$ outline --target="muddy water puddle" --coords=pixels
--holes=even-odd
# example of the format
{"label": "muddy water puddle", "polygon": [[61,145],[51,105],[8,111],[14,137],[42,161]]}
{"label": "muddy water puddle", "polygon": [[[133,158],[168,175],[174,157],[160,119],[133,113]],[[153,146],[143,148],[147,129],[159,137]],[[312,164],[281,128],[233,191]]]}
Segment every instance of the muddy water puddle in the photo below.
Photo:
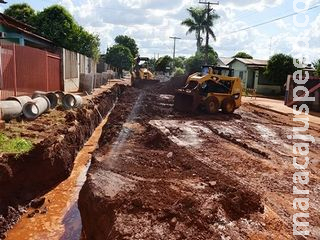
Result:
{"label": "muddy water puddle", "polygon": [[108,118],[106,118],[97,128],[91,137],[84,146],[82,150],[78,154],[74,164],[74,168],[70,176],[70,177],[44,196],[46,200],[43,209],[47,209],[45,214],[37,213],[31,218],[27,216],[34,210],[30,210],[25,214],[22,217],[12,230],[9,231],[6,239],[11,240],[39,240],[48,239],[53,240],[57,239],[62,240],[78,240],[80,239],[82,227],[80,214],[77,203],[79,193],[86,179],[86,174],[89,167],[92,152],[96,149],[98,141],[102,132],[102,128],[106,123]]}

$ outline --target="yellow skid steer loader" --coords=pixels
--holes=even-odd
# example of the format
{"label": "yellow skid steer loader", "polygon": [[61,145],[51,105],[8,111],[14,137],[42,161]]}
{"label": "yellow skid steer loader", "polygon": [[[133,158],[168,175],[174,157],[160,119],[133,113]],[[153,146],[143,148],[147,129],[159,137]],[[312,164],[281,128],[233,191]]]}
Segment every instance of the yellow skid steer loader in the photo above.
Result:
{"label": "yellow skid steer loader", "polygon": [[196,73],[189,76],[185,87],[177,90],[174,99],[174,107],[177,111],[184,112],[193,112],[200,108],[211,114],[216,113],[221,109],[223,113],[232,113],[241,106],[242,86],[240,78],[215,74],[212,66],[203,66],[203,69],[201,73]]}

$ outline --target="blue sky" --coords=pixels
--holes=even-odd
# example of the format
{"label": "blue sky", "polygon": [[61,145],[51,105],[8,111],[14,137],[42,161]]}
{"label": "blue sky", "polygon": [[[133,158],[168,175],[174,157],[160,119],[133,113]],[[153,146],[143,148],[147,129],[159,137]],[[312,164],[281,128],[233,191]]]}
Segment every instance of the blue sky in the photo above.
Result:
{"label": "blue sky", "polygon": [[[198,0],[77,0],[30,0],[26,2],[38,11],[53,4],[61,4],[69,10],[79,24],[83,25],[88,31],[99,34],[101,41],[101,51],[105,52],[106,48],[112,45],[115,37],[120,34],[126,34],[136,39],[141,55],[154,56],[172,54],[173,41],[168,37],[175,35],[182,38],[177,44],[177,55],[190,56],[196,51],[195,35],[185,35],[187,29],[179,23],[188,16],[186,9],[191,6],[199,6]],[[239,51],[245,51],[259,59],[268,59],[270,55],[281,52],[295,56],[302,55],[311,61],[320,58],[320,7],[299,15],[298,20],[303,21],[304,14],[308,15],[310,20],[308,26],[304,28],[298,28],[293,25],[293,16],[261,26],[238,32],[237,30],[293,13],[293,0],[260,0],[255,1],[247,0],[238,1],[234,0],[220,0],[220,6],[213,6],[221,17],[217,22],[214,30],[217,36],[217,42],[209,41],[220,56],[230,57]],[[320,0],[305,0],[310,7],[320,5]],[[308,39],[309,47],[297,43],[297,39]],[[7,0],[9,4],[1,6],[2,10],[11,4],[22,2],[18,0]],[[301,2],[297,7],[301,8],[304,6]]]}

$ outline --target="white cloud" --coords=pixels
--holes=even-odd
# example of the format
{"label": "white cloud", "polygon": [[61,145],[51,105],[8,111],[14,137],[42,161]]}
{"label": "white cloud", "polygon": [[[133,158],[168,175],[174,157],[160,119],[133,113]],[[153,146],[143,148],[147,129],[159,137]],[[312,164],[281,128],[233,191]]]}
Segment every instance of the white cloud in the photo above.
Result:
{"label": "white cloud", "polygon": [[[175,1],[169,0],[96,0],[60,0],[61,4],[69,10],[80,24],[93,33],[99,34],[101,41],[101,49],[103,53],[108,46],[113,45],[113,39],[120,34],[126,34],[136,39],[140,49],[141,54],[152,56],[159,53],[161,55],[172,54],[173,41],[169,37],[174,35],[183,38],[177,42],[177,55],[191,56],[195,51],[196,46],[194,34],[186,35],[187,28],[179,23],[188,16],[186,8],[199,5],[197,0],[179,0]],[[294,28],[291,20],[287,19],[283,20],[257,28],[230,34],[235,31],[258,23],[256,19],[263,21],[270,20],[270,16],[281,14],[285,11],[293,12],[292,3],[282,0],[261,0],[257,1],[247,0],[240,1],[232,0],[220,0],[220,5],[214,7],[221,17],[218,21],[214,29],[217,36],[217,42],[210,42],[221,56],[232,56],[235,52],[245,51],[257,58],[267,59],[271,53],[278,52],[293,54],[300,50],[292,43],[299,32]],[[320,33],[313,29],[320,29],[320,16],[310,24],[310,28],[303,33],[311,37],[310,49],[299,49],[310,53],[315,59],[319,53],[318,43],[320,39]],[[318,0],[308,0],[312,6]]]}

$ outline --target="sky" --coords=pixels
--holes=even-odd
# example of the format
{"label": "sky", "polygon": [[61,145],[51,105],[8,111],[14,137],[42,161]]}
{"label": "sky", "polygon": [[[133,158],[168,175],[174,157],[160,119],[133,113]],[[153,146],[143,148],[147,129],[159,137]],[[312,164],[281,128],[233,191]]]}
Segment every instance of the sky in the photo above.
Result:
{"label": "sky", "polygon": [[[173,54],[173,40],[169,38],[173,36],[182,38],[176,44],[176,56],[192,56],[196,50],[195,34],[186,34],[188,29],[180,23],[188,17],[187,8],[191,7],[202,6],[198,0],[68,0],[7,0],[8,4],[0,6],[1,12],[11,4],[25,2],[38,11],[53,4],[59,4],[67,8],[77,22],[90,32],[99,35],[101,42],[101,52],[105,53],[107,48],[114,44],[114,38],[118,35],[128,35],[136,40],[141,56],[155,57]],[[220,17],[213,29],[217,37],[216,41],[210,40],[210,44],[221,57],[231,57],[240,51],[247,52],[255,58],[267,60],[275,53],[286,53],[298,58],[304,57],[306,62],[310,63],[320,58],[320,0],[296,0],[296,10],[315,6],[316,8],[301,13],[296,16],[297,21],[301,23],[305,21],[305,17],[309,18],[308,25],[304,27],[295,27],[293,16],[256,27],[252,26],[291,14],[295,12],[293,0],[258,0],[254,1],[248,0],[220,0],[218,5],[212,5],[216,12]]]}

